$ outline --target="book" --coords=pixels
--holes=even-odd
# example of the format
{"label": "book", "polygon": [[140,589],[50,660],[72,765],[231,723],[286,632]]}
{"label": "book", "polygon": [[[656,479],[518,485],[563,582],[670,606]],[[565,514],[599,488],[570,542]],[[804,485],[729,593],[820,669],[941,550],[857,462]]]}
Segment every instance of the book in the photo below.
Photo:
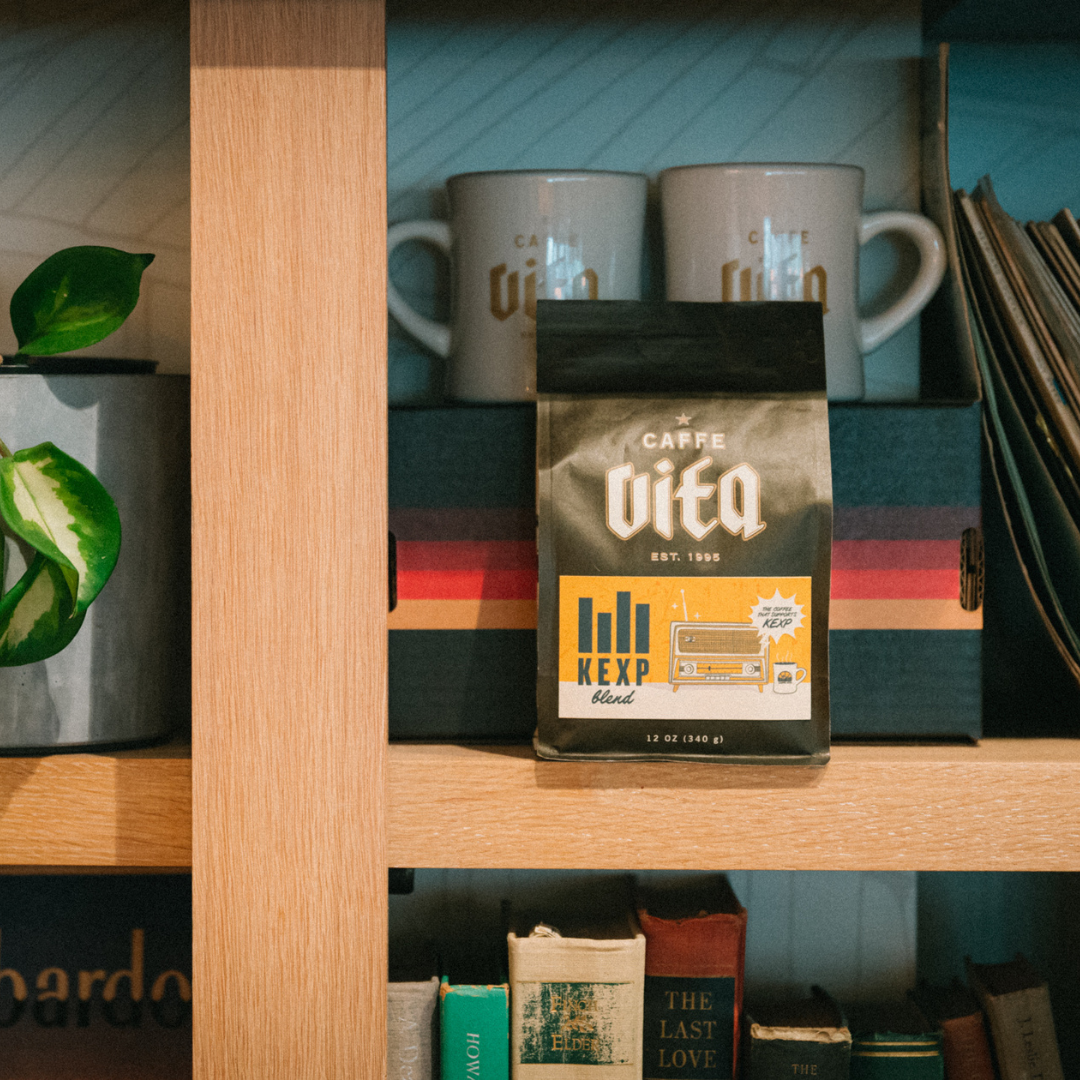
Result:
{"label": "book", "polygon": [[974,191],[974,198],[1001,254],[1003,265],[1013,284],[1014,290],[1045,355],[1051,364],[1060,388],[1064,391],[1075,414],[1080,411],[1080,320],[1031,238],[1002,208],[996,198],[989,177],[983,177]]}
{"label": "book", "polygon": [[[1077,527],[1080,489],[1077,485],[1079,455],[1069,449],[1066,429],[1071,425],[1080,433],[1076,417],[1058,394],[1053,377],[1029,333],[1028,346],[1016,336],[1000,297],[1008,295],[1008,284],[1002,271],[992,272],[996,257],[974,205],[962,191],[957,193],[965,279],[974,318],[976,352],[984,380],[989,461],[1017,556],[1039,614],[1070,675],[1080,681],[1080,632],[1076,614],[1080,609],[1080,581],[1075,570],[1080,564],[1080,531]],[[1016,299],[1011,299],[1013,314],[1020,310]],[[1043,374],[1033,378],[1038,360]],[[1055,393],[1049,396],[1047,378]]]}
{"label": "book", "polygon": [[439,993],[440,1073],[442,1080],[509,1080],[509,985],[452,985],[443,976]]}
{"label": "book", "polygon": [[987,1016],[1001,1080],[1064,1080],[1047,984],[1020,953],[1013,960],[997,964],[977,964],[968,959],[966,963],[968,979]]}
{"label": "book", "polygon": [[944,1080],[945,1074],[941,1031],[916,1009],[910,1001],[852,1007],[848,1017],[852,1036],[851,1059],[851,1080]]}
{"label": "book", "polygon": [[923,983],[912,993],[912,999],[931,1025],[940,1028],[942,1035],[942,1050],[946,1076],[951,1080],[996,1080],[984,1017],[978,1001],[972,992],[957,979],[951,985],[942,987]]}
{"label": "book", "polygon": [[1077,261],[1080,261],[1080,226],[1070,209],[1064,208],[1052,218],[1052,222],[1058,229],[1062,239]]}
{"label": "book", "polygon": [[1070,467],[1075,472],[1080,472],[1080,422],[1072,411],[1055,378],[1055,372],[1041,346],[1014,291],[986,223],[975,204],[965,192],[957,192],[959,215],[973,241],[973,253],[983,267],[990,301],[1001,315],[1002,320],[1045,410],[1045,416]]}
{"label": "book", "polygon": [[851,1034],[842,1012],[834,1000],[821,987],[813,987],[810,999],[780,1000],[755,1005],[747,1010],[746,1026],[748,1041],[746,1080],[768,1080],[805,1076],[825,1080],[847,1080],[850,1074]]}
{"label": "book", "polygon": [[1039,251],[1075,310],[1080,314],[1080,265],[1066,245],[1057,226],[1050,222],[1032,222],[1027,223],[1026,228],[1029,235],[1035,243]]}
{"label": "book", "polygon": [[731,1080],[735,1075],[743,992],[747,912],[739,903],[726,877],[718,874],[689,887],[647,891],[641,895],[637,914],[645,939],[643,1075],[646,1080]]}
{"label": "book", "polygon": [[391,981],[387,985],[387,1080],[433,1080],[435,1056],[435,1021],[439,979],[434,977],[425,981]]}
{"label": "book", "polygon": [[642,1051],[645,939],[632,912],[628,908],[623,916],[584,925],[563,922],[563,930],[529,920],[517,924],[522,933],[509,931],[508,943],[511,993],[511,1075],[517,1080],[640,1080],[642,1073]]}

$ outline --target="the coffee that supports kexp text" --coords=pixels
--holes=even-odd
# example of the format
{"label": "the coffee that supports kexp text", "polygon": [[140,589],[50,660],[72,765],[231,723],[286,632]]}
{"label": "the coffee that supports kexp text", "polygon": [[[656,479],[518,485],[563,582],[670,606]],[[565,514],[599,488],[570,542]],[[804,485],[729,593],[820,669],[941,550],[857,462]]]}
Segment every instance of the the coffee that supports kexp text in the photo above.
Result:
{"label": "the coffee that supports kexp text", "polygon": [[537,754],[550,758],[694,759],[822,765],[828,758],[828,612],[831,536],[831,477],[820,305],[812,303],[653,303],[587,302],[538,304],[538,470],[539,561]]}

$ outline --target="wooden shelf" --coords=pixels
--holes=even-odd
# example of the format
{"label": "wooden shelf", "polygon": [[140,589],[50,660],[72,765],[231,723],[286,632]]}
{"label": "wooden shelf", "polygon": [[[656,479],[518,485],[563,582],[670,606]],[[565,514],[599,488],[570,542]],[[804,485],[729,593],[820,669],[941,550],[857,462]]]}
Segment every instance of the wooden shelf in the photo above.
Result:
{"label": "wooden shelf", "polygon": [[818,770],[670,763],[558,763],[535,761],[530,748],[400,744],[390,746],[388,777],[389,865],[423,867],[913,870],[1080,870],[1080,740],[985,740],[981,745],[835,746],[829,766]]}
{"label": "wooden shelf", "polygon": [[[557,763],[537,761],[528,746],[492,747],[445,744],[393,744],[389,756],[389,864],[438,867],[1080,870],[1080,740],[985,740],[980,746],[835,746],[829,767],[817,770],[652,763]],[[189,868],[191,861],[191,766],[189,746],[177,744],[147,750],[0,759],[0,866]]]}
{"label": "wooden shelf", "polygon": [[0,758],[0,865],[35,867],[134,867],[185,868],[191,866],[191,747],[179,743],[151,749],[93,754],[61,754],[38,757]]}
{"label": "wooden shelf", "polygon": [[[389,753],[389,864],[440,867],[1080,870],[1080,740],[987,740],[977,747],[940,745],[902,746],[835,746],[829,767],[819,770],[652,763],[557,763],[536,761],[528,747],[489,747],[446,744],[394,744]],[[0,759],[0,866],[188,868],[191,862],[191,767],[189,747],[179,744],[149,750]]]}

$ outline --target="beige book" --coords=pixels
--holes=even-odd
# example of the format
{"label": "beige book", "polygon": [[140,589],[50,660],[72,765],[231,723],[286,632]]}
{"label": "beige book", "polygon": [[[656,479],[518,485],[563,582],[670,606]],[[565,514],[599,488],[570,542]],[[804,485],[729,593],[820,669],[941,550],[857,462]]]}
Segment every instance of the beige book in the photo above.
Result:
{"label": "beige book", "polygon": [[387,1080],[433,1080],[437,1074],[435,1068],[435,1016],[439,987],[439,978],[434,977],[425,981],[390,981],[387,986]]}
{"label": "beige book", "polygon": [[1002,1080],[1064,1080],[1047,985],[1021,955],[1017,954],[1014,960],[1003,964],[983,965],[967,961],[968,978],[988,1019],[996,1057]]}
{"label": "beige book", "polygon": [[566,928],[566,934],[541,922],[522,935],[511,931],[508,936],[509,964],[511,988],[511,1073],[514,1080],[641,1080],[642,1062],[645,939],[631,911],[624,918],[607,925],[582,929]]}

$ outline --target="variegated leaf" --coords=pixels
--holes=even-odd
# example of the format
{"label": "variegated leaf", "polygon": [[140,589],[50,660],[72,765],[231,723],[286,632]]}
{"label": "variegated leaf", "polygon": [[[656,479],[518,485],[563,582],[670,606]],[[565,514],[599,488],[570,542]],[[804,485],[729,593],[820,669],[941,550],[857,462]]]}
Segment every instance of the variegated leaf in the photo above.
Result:
{"label": "variegated leaf", "polygon": [[102,485],[87,468],[48,441],[0,460],[0,513],[10,530],[56,566],[69,590],[73,614],[81,615],[101,590],[115,566],[120,546],[120,522],[116,507]]}
{"label": "variegated leaf", "polygon": [[73,614],[74,607],[68,581],[59,565],[39,553],[21,578],[0,600],[0,666],[15,666],[43,660],[65,648],[76,635],[84,620],[85,613]]}

